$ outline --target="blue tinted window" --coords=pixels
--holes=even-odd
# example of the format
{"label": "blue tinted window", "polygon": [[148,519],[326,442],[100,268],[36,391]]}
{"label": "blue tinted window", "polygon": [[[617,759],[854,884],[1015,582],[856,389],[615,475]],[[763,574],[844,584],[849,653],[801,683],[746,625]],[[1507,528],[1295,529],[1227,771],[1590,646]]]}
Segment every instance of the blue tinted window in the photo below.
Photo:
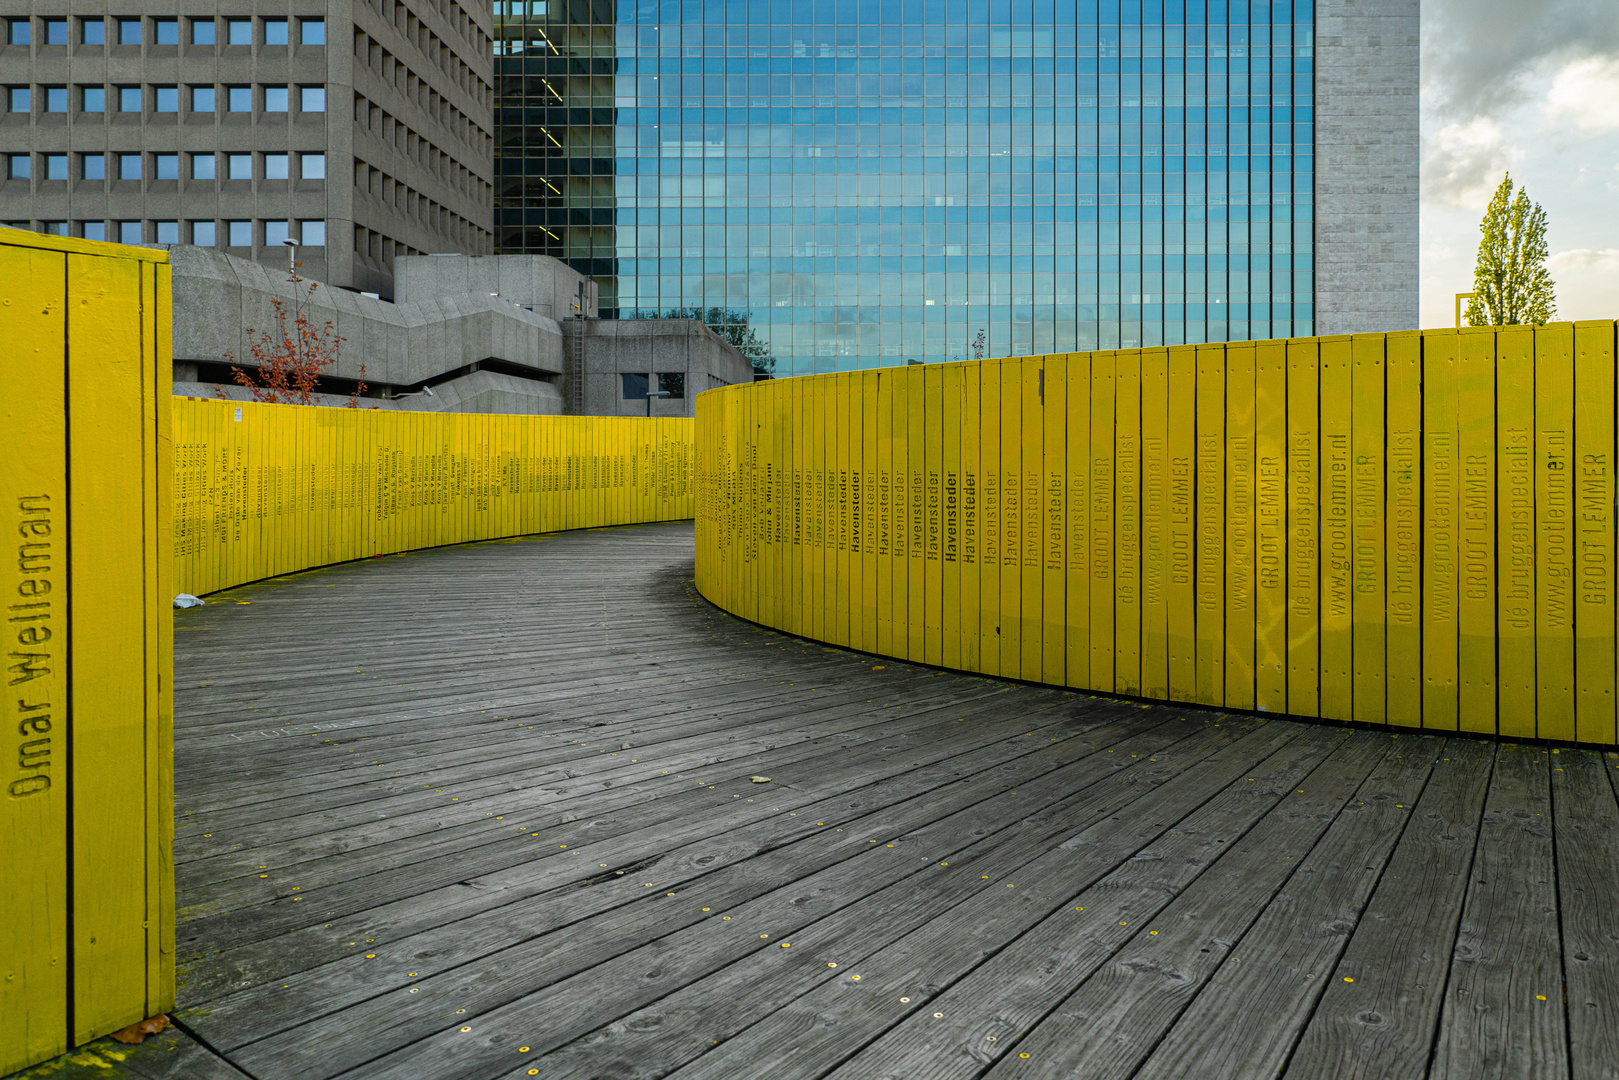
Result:
{"label": "blue tinted window", "polygon": [[248,86],[233,86],[227,88],[228,112],[252,112],[252,88]]}
{"label": "blue tinted window", "polygon": [[7,43],[11,45],[27,45],[31,43],[31,24],[28,18],[14,18],[7,21]]}
{"label": "blue tinted window", "polygon": [[252,20],[245,18],[232,18],[227,20],[227,43],[231,45],[252,45]]}
{"label": "blue tinted window", "polygon": [[106,33],[106,25],[105,20],[98,18],[87,18],[80,21],[80,43],[87,45],[105,45]]}
{"label": "blue tinted window", "polygon": [[153,37],[154,43],[158,45],[179,45],[179,23],[177,19],[171,18],[154,19],[153,26],[154,33]]}
{"label": "blue tinted window", "polygon": [[213,86],[193,86],[191,90],[191,112],[207,113],[216,111],[216,92]]}
{"label": "blue tinted window", "polygon": [[304,45],[326,45],[325,19],[314,18],[300,20],[300,43]]}
{"label": "blue tinted window", "polygon": [[233,247],[252,247],[252,222],[248,220],[236,220],[227,222],[227,245]]}
{"label": "blue tinted window", "polygon": [[289,89],[284,86],[265,86],[264,91],[264,112],[288,112],[289,96]]}
{"label": "blue tinted window", "polygon": [[105,99],[106,95],[105,87],[93,86],[86,86],[81,88],[81,111],[87,113],[101,113],[106,111]]}
{"label": "blue tinted window", "polygon": [[87,180],[104,180],[106,176],[106,159],[104,154],[85,154],[81,156],[81,178]]}
{"label": "blue tinted window", "polygon": [[69,32],[68,20],[64,18],[49,18],[44,20],[44,44],[51,45],[67,45]]}
{"label": "blue tinted window", "polygon": [[60,153],[44,155],[44,180],[59,180],[64,181],[68,179],[68,155]]}
{"label": "blue tinted window", "polygon": [[643,373],[623,373],[621,377],[622,383],[622,395],[625,400],[636,399],[643,400],[647,398],[649,385],[648,375]]}
{"label": "blue tinted window", "polygon": [[214,19],[193,19],[191,26],[191,44],[196,45],[214,45],[216,41],[216,29]]}

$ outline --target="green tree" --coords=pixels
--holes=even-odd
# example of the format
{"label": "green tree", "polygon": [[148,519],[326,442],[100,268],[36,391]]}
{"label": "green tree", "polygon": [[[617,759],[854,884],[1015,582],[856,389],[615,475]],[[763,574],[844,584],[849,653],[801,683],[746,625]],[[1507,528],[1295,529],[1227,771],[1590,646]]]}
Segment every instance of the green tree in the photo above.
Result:
{"label": "green tree", "polygon": [[1467,307],[1466,317],[1471,326],[1502,325],[1544,325],[1555,316],[1554,284],[1547,272],[1546,216],[1542,207],[1528,199],[1526,191],[1520,188],[1513,197],[1514,185],[1507,173],[1494,194],[1481,223],[1481,238],[1475,271],[1474,294]]}
{"label": "green tree", "polygon": [[655,317],[701,321],[718,336],[748,358],[754,371],[761,374],[773,374],[776,362],[766,342],[759,338],[750,324],[751,312],[734,309],[715,307],[688,307],[671,309]]}

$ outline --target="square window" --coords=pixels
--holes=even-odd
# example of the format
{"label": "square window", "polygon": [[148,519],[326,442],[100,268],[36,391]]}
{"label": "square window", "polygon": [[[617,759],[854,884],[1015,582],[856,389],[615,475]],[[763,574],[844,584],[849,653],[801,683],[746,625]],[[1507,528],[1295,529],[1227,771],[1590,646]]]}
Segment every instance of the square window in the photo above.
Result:
{"label": "square window", "polygon": [[179,111],[179,88],[175,86],[155,86],[154,91],[154,110],[159,113],[175,113]]}
{"label": "square window", "polygon": [[143,242],[142,222],[138,221],[123,221],[118,223],[118,242],[127,245],[137,245]]}
{"label": "square window", "polygon": [[106,176],[106,158],[104,154],[94,153],[81,155],[81,178],[85,180],[104,180]]}
{"label": "square window", "polygon": [[105,222],[97,222],[87,221],[81,223],[81,234],[85,240],[106,241],[106,227]]}
{"label": "square window", "polygon": [[226,178],[232,180],[252,180],[252,155],[244,153],[227,154],[227,171]]}
{"label": "square window", "polygon": [[66,86],[45,87],[45,111],[55,113],[66,113],[68,109],[68,91]]}
{"label": "square window", "polygon": [[43,20],[44,39],[43,43],[49,45],[67,45],[69,34],[68,20],[64,18],[49,18]]}
{"label": "square window", "polygon": [[212,221],[191,221],[192,243],[197,246],[210,247],[216,246],[216,223]]}
{"label": "square window", "polygon": [[211,86],[192,86],[191,91],[191,111],[195,113],[211,113],[216,111],[216,89]]}
{"label": "square window", "polygon": [[80,43],[84,45],[105,45],[105,20],[99,18],[93,19],[80,19]]}
{"label": "square window", "polygon": [[44,154],[44,180],[65,181],[69,178],[68,173],[68,155],[64,153]]}
{"label": "square window", "polygon": [[288,21],[284,19],[264,19],[264,44],[268,46],[278,45],[284,46],[289,44],[288,31]]}
{"label": "square window", "polygon": [[307,220],[301,222],[301,245],[310,247],[324,246],[326,242],[326,229],[324,220]]}
{"label": "square window", "polygon": [[8,93],[8,110],[13,113],[22,113],[26,114],[31,112],[30,91],[28,87],[10,87]]}
{"label": "square window", "polygon": [[289,179],[289,154],[266,153],[264,157],[264,179]]}
{"label": "square window", "polygon": [[179,155],[172,153],[154,154],[154,180],[179,180]]}
{"label": "square window", "polygon": [[226,20],[227,24],[227,45],[252,45],[252,20],[245,18],[231,18]]}
{"label": "square window", "polygon": [[127,113],[138,113],[142,111],[142,92],[139,86],[125,86],[118,88],[119,111]]}
{"label": "square window", "polygon": [[210,18],[192,19],[191,26],[191,45],[209,46],[216,44],[216,28],[214,20]]}
{"label": "square window", "polygon": [[289,108],[289,92],[287,87],[281,86],[264,86],[264,112],[287,112]]}
{"label": "square window", "polygon": [[252,97],[251,86],[232,86],[227,88],[227,104],[229,112],[252,112]]}
{"label": "square window", "polygon": [[321,86],[305,86],[300,88],[300,108],[302,112],[311,113],[320,113],[326,111],[325,95],[325,88]]}
{"label": "square window", "polygon": [[668,399],[673,400],[683,399],[685,395],[685,373],[662,373],[658,374],[659,388],[667,393]]}
{"label": "square window", "polygon": [[105,112],[105,88],[96,86],[83,86],[81,90],[81,112],[88,113],[100,113]]}
{"label": "square window", "polygon": [[305,153],[300,156],[300,178],[309,180],[326,178],[326,158],[325,154]]}
{"label": "square window", "polygon": [[304,45],[326,45],[326,33],[325,20],[318,18],[300,19],[300,43]]}
{"label": "square window", "polygon": [[264,246],[268,247],[283,246],[289,238],[289,222],[282,220],[265,220],[264,225]]}
{"label": "square window", "polygon": [[216,160],[213,153],[193,153],[191,157],[191,178],[195,180],[211,180],[216,178]]}
{"label": "square window", "polygon": [[153,31],[153,40],[155,45],[179,45],[179,19],[169,18],[154,19]]}
{"label": "square window", "polygon": [[647,398],[648,384],[648,375],[640,373],[622,373],[622,397],[626,400],[643,400]]}
{"label": "square window", "polygon": [[31,158],[29,154],[12,154],[8,156],[7,169],[7,179],[24,180],[31,178]]}
{"label": "square window", "polygon": [[29,45],[31,41],[31,25],[30,20],[23,18],[15,18],[8,21],[7,43],[11,45]]}
{"label": "square window", "polygon": [[65,236],[69,236],[68,222],[64,221],[47,221],[42,223],[41,232],[46,235]]}
{"label": "square window", "polygon": [[119,45],[139,45],[141,41],[141,20],[137,18],[122,18],[117,20],[117,40]]}
{"label": "square window", "polygon": [[252,222],[248,220],[234,220],[227,222],[227,245],[231,247],[252,247]]}
{"label": "square window", "polygon": [[155,226],[155,242],[159,244],[176,244],[181,243],[180,238],[179,221],[156,221]]}
{"label": "square window", "polygon": [[142,175],[142,155],[138,153],[121,153],[117,155],[118,161],[118,180],[140,180]]}

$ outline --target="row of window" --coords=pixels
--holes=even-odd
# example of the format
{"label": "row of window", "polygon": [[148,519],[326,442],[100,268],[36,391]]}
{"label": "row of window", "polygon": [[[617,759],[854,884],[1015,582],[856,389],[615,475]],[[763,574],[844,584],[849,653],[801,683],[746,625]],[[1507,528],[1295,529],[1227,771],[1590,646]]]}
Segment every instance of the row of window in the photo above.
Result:
{"label": "row of window", "polygon": [[[27,154],[23,153],[6,155],[6,178],[13,180],[30,180],[36,175],[40,181],[93,180],[181,180],[181,155],[176,153],[95,153],[71,155],[64,153]],[[227,153],[218,155],[210,152],[189,154],[188,180],[251,180],[255,178],[255,157],[259,164],[257,179],[282,180],[293,178],[293,155],[288,153]],[[325,153],[297,153],[297,179],[323,181],[326,177]],[[77,177],[70,175],[70,157],[77,157]],[[223,173],[219,167],[218,158],[224,158]]]}
{"label": "row of window", "polygon": [[[37,40],[40,45],[67,45],[75,42],[82,45],[141,45],[145,40],[155,45],[179,45],[181,40],[181,20],[177,18],[109,17],[93,16],[71,20],[65,17],[7,19],[6,38],[7,44],[26,46]],[[199,46],[211,46],[219,43],[218,21],[224,21],[224,43],[230,45],[251,45],[256,43],[267,46],[285,46],[292,43],[293,21],[285,18],[228,18],[221,20],[206,17],[189,19],[188,44]],[[303,18],[296,20],[297,40],[300,45],[326,45],[325,18]],[[77,33],[73,34],[70,22],[77,22]]]}
{"label": "row of window", "polygon": [[[274,247],[294,243],[298,246],[321,247],[326,244],[326,229],[324,220],[264,220],[256,222],[252,219],[216,221],[211,220],[107,221],[87,220],[42,222],[39,231],[49,235],[78,236],[88,240],[105,241],[109,240],[132,245],[147,243],[174,244],[185,242],[204,247],[216,247],[221,238],[231,248]],[[28,222],[7,222],[14,228],[28,229]],[[182,231],[190,232],[190,240],[182,241]]]}
{"label": "row of window", "polygon": [[85,84],[71,87],[65,85],[15,86],[7,88],[7,108],[13,114],[31,114],[36,99],[42,113],[65,113],[69,111],[70,96],[76,96],[77,111],[83,113],[106,113],[111,103],[121,113],[140,113],[148,109],[156,113],[179,113],[183,92],[191,113],[215,113],[222,96],[228,113],[252,113],[256,103],[264,113],[288,113],[295,100],[303,113],[325,113],[326,91],[324,85],[287,86],[283,85],[193,85],[109,86]]}

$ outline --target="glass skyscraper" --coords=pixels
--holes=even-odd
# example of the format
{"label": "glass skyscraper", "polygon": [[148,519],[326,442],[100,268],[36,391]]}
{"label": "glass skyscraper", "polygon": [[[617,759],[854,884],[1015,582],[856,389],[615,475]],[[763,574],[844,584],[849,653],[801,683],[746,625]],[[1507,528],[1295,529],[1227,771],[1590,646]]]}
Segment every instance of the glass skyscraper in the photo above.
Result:
{"label": "glass skyscraper", "polygon": [[783,375],[971,357],[980,330],[986,356],[1313,334],[1314,0],[654,0],[497,0],[497,250],[554,254],[599,280],[603,315],[624,317],[701,307],[745,317]]}

